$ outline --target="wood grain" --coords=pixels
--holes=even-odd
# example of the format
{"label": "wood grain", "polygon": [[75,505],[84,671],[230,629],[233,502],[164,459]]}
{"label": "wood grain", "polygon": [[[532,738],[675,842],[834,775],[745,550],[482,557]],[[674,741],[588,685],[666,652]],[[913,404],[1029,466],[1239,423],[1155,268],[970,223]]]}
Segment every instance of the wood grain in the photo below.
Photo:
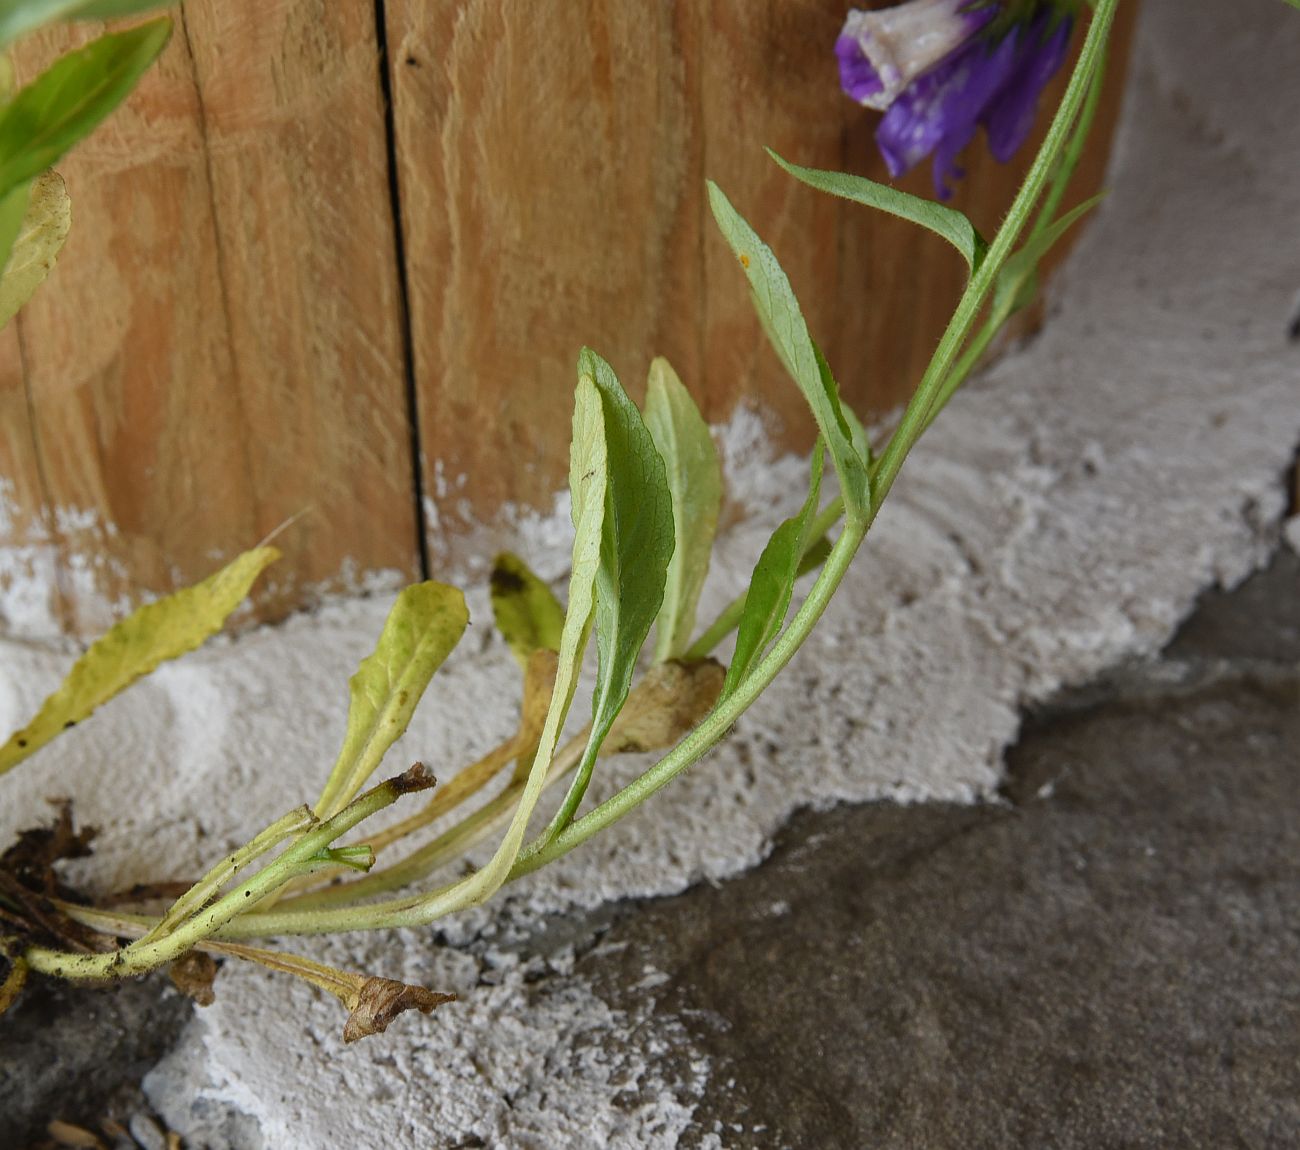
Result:
{"label": "wood grain", "polygon": [[21,633],[30,638],[54,639],[67,629],[69,608],[62,585],[60,551],[54,540],[54,516],[46,498],[29,412],[22,365],[22,353],[17,325],[9,324],[0,334],[0,540],[0,633]]}
{"label": "wood grain", "polygon": [[[376,571],[414,578],[420,529],[439,568],[466,554],[468,530],[506,508],[548,508],[564,481],[576,354],[585,342],[606,356],[638,399],[651,357],[665,353],[715,422],[743,403],[755,405],[780,443],[807,448],[813,424],[758,330],[742,278],[708,214],[703,180],[714,178],[778,254],[847,396],[860,411],[879,414],[907,397],[931,352],[964,280],[964,264],[935,236],[800,186],[766,159],[765,143],[796,162],[886,178],[871,137],[877,118],[842,97],[831,50],[845,7],[827,0],[669,0],[614,5],[597,0],[385,0],[380,30],[373,0],[187,0],[169,49],[126,106],[61,165],[73,198],[74,230],[56,271],[0,342],[0,629],[21,630],[21,593],[44,592],[44,626],[90,634],[141,597],[194,580],[300,511],[311,510],[277,540],[288,555],[258,597],[259,618],[272,618]],[[991,161],[981,139],[969,151],[955,202],[990,233],[1011,199],[1032,149],[1006,168]],[[1078,195],[1098,186],[1121,89],[1113,79]],[[25,41],[17,62],[26,76],[96,27]],[[1113,76],[1121,76],[1136,3],[1122,5]],[[933,193],[927,166],[901,183],[924,196]],[[397,178],[403,279],[389,177]],[[419,439],[423,485],[417,498],[412,442]],[[381,38],[394,106],[384,108]],[[1044,113],[1060,95],[1064,74],[1046,95]],[[405,384],[414,379],[414,430]]]}
{"label": "wood grain", "polygon": [[[99,629],[133,600],[192,581],[298,512],[311,511],[278,539],[287,556],[264,586],[258,605],[267,618],[299,604],[322,585],[339,585],[349,569],[394,568],[403,579],[416,574],[415,535],[398,294],[373,12],[362,4],[194,0],[185,6],[169,48],[126,106],[61,165],[73,199],[74,229],[55,273],[19,319],[24,374],[48,488],[44,495],[61,522],[62,567],[80,580],[70,592],[71,627],[81,634]],[[24,43],[20,64],[28,74],[73,41],[60,30]]]}
{"label": "wood grain", "polygon": [[[851,403],[866,413],[882,413],[906,398],[922,371],[964,282],[964,265],[941,240],[908,225],[806,189],[776,168],[761,150],[767,144],[796,162],[888,179],[870,136],[877,118],[843,98],[831,49],[845,10],[824,0],[708,0],[699,4],[610,5],[553,0],[518,6],[477,0],[388,0],[387,18],[399,169],[431,551],[444,555],[468,524],[492,517],[505,504],[545,508],[563,482],[576,350],[586,341],[607,356],[635,397],[653,354],[668,354],[712,421],[725,419],[740,401],[757,406],[777,439],[799,449],[811,445],[812,422],[758,329],[743,281],[708,212],[703,178],[717,181],[778,254]],[[967,157],[968,176],[954,201],[990,233],[1013,196],[1033,149],[1005,168],[990,160],[981,139]],[[1097,187],[1117,103],[1113,84],[1079,194]],[[924,196],[934,195],[927,164],[901,185]],[[1065,84],[1061,74],[1043,105],[1049,110]]]}
{"label": "wood grain", "polygon": [[694,4],[607,4],[594,0],[517,4],[391,0],[386,5],[421,429],[433,551],[441,555],[450,536],[509,501],[535,507],[549,503],[565,464],[576,357],[585,342],[609,359],[633,396],[640,396],[651,356],[666,353],[689,382],[700,379],[700,141],[697,134],[698,50]]}

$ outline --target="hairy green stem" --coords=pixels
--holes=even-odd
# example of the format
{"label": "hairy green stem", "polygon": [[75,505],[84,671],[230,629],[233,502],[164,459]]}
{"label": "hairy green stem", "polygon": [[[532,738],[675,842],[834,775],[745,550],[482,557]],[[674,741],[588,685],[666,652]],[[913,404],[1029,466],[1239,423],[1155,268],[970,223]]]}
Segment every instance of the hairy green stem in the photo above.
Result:
{"label": "hairy green stem", "polygon": [[940,345],[873,475],[871,508],[866,523],[846,525],[807,598],[766,657],[742,686],[669,754],[632,783],[574,823],[544,849],[515,865],[511,878],[526,873],[569,851],[633,809],[710,749],[791,658],[829,603],[908,453],[923,430],[930,405],[950,370],[983,304],[1050,179],[1103,53],[1118,0],[1099,0],[1078,62],[1043,144],[1012,207],[975,275],[971,278]]}
{"label": "hairy green stem", "polygon": [[931,411],[979,313],[994,286],[1000,270],[1012,252],[1054,172],[1103,55],[1118,0],[1097,0],[1081,53],[1049,130],[1007,215],[966,288],[917,389],[882,456],[874,494],[877,500],[885,499],[905,459],[927,425]]}
{"label": "hairy green stem", "polygon": [[[1030,241],[1051,225],[1082,157],[1099,106],[1105,75],[1107,52],[1104,44],[1083,105],[1038,211],[1030,235]],[[936,396],[922,429],[927,430],[952,397],[982,360],[992,341],[1000,332],[1016,308],[1010,304],[1005,310],[994,310],[965,348]]]}
{"label": "hairy green stem", "polygon": [[[1044,142],[1008,214],[976,272],[972,276],[932,360],[872,476],[870,512],[863,520],[845,524],[806,599],[754,671],[697,727],[643,775],[561,831],[556,838],[515,863],[509,877],[514,879],[558,858],[631,811],[709,751],[788,663],[828,606],[912,447],[926,428],[947,382],[970,368],[979,356],[961,352],[999,274],[1053,176],[1101,61],[1118,0],[1098,0],[1080,57]],[[334,820],[306,836],[277,860],[206,911],[146,949],[135,943],[114,955],[70,955],[33,948],[27,956],[33,968],[70,977],[110,977],[150,969],[206,937],[243,938],[275,934],[305,934],[424,925],[479,900],[472,877],[429,892],[359,907],[283,909],[242,914],[232,900],[256,900],[288,880],[303,861],[347,829],[333,825],[364,801],[364,797]],[[841,516],[844,507],[836,500],[817,517],[829,526]],[[373,811],[355,816],[349,827]],[[970,347],[979,349],[981,336]]]}
{"label": "hairy green stem", "polygon": [[105,954],[79,954],[38,947],[29,948],[23,955],[32,970],[72,980],[98,980],[127,977],[147,972],[175,958],[221,930],[227,924],[300,872],[318,853],[357,824],[395,802],[401,795],[432,785],[432,777],[421,766],[378,785],[349,804],[343,811],[306,833],[268,865],[162,937],[138,940],[119,950]]}

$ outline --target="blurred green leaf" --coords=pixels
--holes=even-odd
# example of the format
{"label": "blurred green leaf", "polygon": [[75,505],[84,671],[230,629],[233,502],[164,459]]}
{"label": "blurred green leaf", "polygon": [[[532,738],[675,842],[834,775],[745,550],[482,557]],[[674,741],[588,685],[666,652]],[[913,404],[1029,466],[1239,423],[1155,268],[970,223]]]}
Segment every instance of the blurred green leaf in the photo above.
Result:
{"label": "blurred green leaf", "polygon": [[699,597],[707,574],[722,501],[722,475],[716,447],[708,427],[690,395],[667,360],[658,357],[651,363],[645,408],[645,424],[665,466],[672,505],[675,545],[668,566],[663,605],[656,626],[655,661],[660,662],[680,656],[690,644]]}
{"label": "blurred green leaf", "polygon": [[0,49],[18,38],[56,20],[110,19],[140,14],[149,11],[172,6],[177,0],[153,0],[6,0],[0,12]]}
{"label": "blurred green leaf", "polygon": [[836,470],[848,518],[861,524],[869,515],[870,495],[866,466],[853,447],[851,430],[843,415],[838,394],[829,372],[824,375],[797,301],[786,276],[775,257],[716,185],[709,181],[708,190],[712,211],[726,240],[740,261],[751,286],[753,302],[777,353],[809,403]]}
{"label": "blurred green leaf", "polygon": [[972,275],[982,260],[988,245],[970,220],[961,211],[852,174],[807,168],[788,162],[770,148],[767,152],[775,162],[794,177],[816,189],[876,209],[926,228],[949,242],[964,258]]}
{"label": "blurred green leaf", "polygon": [[490,578],[490,596],[496,626],[506,640],[521,667],[525,667],[532,652],[539,649],[559,651],[565,615],[564,609],[548,585],[533,572],[519,557],[507,552],[496,556]]}
{"label": "blurred green leaf", "polygon": [[90,132],[123,101],[161,51],[171,34],[171,20],[165,17],[119,33],[108,34],[59,59],[37,79],[20,90],[0,112],[0,196],[41,173]]}
{"label": "blurred green leaf", "polygon": [[781,630],[788,611],[804,551],[810,552],[808,534],[810,524],[817,511],[823,468],[823,445],[819,439],[813,454],[809,494],[799,513],[778,526],[765,547],[753,572],[739,623],[735,651],[727,673],[722,693],[724,700],[741,684]]}
{"label": "blurred green leaf", "polygon": [[22,183],[0,198],[0,275],[7,265],[14,244],[21,230],[29,203],[30,183]]}

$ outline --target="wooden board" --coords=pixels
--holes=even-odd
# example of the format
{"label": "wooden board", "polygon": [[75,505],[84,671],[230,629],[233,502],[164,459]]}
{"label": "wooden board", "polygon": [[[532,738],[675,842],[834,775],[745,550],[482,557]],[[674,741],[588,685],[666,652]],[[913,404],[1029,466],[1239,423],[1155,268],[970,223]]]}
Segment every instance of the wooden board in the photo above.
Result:
{"label": "wooden board", "polygon": [[[504,504],[545,508],[563,482],[576,351],[586,341],[609,358],[635,397],[653,354],[668,354],[712,421],[725,419],[740,401],[757,405],[776,438],[798,449],[810,446],[813,424],[758,328],[741,274],[714,227],[704,194],[704,177],[714,179],[777,252],[849,400],[863,413],[878,414],[905,400],[921,374],[964,282],[965,265],[938,237],[805,188],[776,168],[762,151],[767,144],[796,162],[888,179],[870,136],[878,118],[842,97],[832,48],[844,9],[820,0],[715,0],[698,4],[618,5],[552,0],[513,6],[479,0],[389,0],[386,10],[426,494],[430,551],[444,554],[467,524],[491,517]],[[968,175],[955,201],[991,233],[1024,174],[1033,148],[1006,168],[991,161],[981,140],[970,150]],[[1096,188],[1117,103],[1113,84],[1082,187]],[[933,195],[928,165],[902,182],[910,191]],[[1043,104],[1049,110],[1065,84],[1064,72]]]}
{"label": "wooden board", "polygon": [[61,578],[60,551],[54,540],[54,516],[47,502],[29,412],[18,326],[10,323],[0,334],[0,539],[0,633],[21,633],[30,638],[54,639],[67,629],[68,605]]}
{"label": "wooden board", "polygon": [[[398,292],[373,12],[361,4],[191,0],[162,59],[124,108],[61,165],[73,200],[74,228],[54,276],[19,318],[24,374],[48,486],[44,496],[62,523],[63,566],[81,580],[71,596],[71,626],[80,633],[97,630],[132,600],[197,579],[295,514],[310,512],[277,539],[287,556],[261,592],[260,609],[269,617],[299,604],[320,585],[340,585],[351,561],[361,571],[390,567],[407,579],[416,573],[415,529]],[[61,29],[23,44],[19,65],[27,75],[72,41]]]}
{"label": "wooden board", "polygon": [[[752,403],[781,443],[806,449],[813,425],[758,329],[742,277],[713,226],[703,186],[712,177],[778,253],[849,400],[864,414],[889,410],[913,388],[964,281],[964,265],[937,237],[800,186],[766,159],[764,143],[797,162],[886,178],[871,138],[877,118],[842,97],[832,50],[844,7],[824,0],[712,0],[610,5],[599,0],[187,0],[168,51],[125,108],[61,165],[73,196],[73,233],[54,275],[0,341],[0,629],[17,630],[21,593],[45,593],[43,626],[91,634],[142,597],[194,580],[299,512],[308,512],[277,539],[288,556],[258,593],[258,617],[270,618],[380,571],[396,582],[418,575],[420,530],[440,571],[469,527],[513,508],[549,508],[564,481],[576,354],[585,342],[606,356],[638,399],[651,357],[667,354],[715,422]],[[991,233],[1029,161],[998,167],[977,141],[955,201]],[[20,46],[22,75],[98,28],[44,34]],[[1113,82],[1079,194],[1098,185],[1121,86]],[[1121,75],[1135,4],[1123,5],[1114,75]],[[902,186],[930,196],[928,164]]]}
{"label": "wooden board", "polygon": [[690,4],[607,4],[594,0],[517,4],[391,0],[386,4],[426,493],[436,513],[429,541],[440,555],[450,535],[508,502],[546,506],[565,467],[576,358],[585,342],[607,357],[634,396],[641,395],[651,355],[667,354],[687,381],[701,378],[699,244],[702,159],[698,134],[698,20]]}

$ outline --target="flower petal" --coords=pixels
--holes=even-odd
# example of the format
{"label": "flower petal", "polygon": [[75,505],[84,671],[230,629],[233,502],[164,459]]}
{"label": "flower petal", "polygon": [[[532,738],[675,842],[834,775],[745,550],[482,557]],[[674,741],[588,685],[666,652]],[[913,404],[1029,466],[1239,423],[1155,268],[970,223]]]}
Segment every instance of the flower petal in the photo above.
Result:
{"label": "flower petal", "polygon": [[884,84],[874,66],[862,51],[858,41],[850,36],[841,35],[837,41],[835,50],[839,63],[840,78],[842,90],[857,103],[869,106],[873,98],[877,97],[884,91]]}
{"label": "flower petal", "polygon": [[881,121],[876,134],[877,143],[892,175],[897,178],[933,152],[935,156],[935,186],[942,199],[950,194],[946,184],[957,154],[970,142],[988,105],[1002,91],[1016,64],[1020,30],[1014,30],[993,48],[977,41],[947,61],[914,81],[897,99]]}
{"label": "flower petal", "polygon": [[1007,162],[1024,143],[1032,129],[1041,93],[1067,57],[1073,21],[1067,17],[1059,20],[1055,29],[1045,36],[1046,17],[1041,17],[1027,31],[1014,71],[1003,89],[988,106],[982,118],[987,130],[990,152],[1001,162]]}
{"label": "flower petal", "polygon": [[876,11],[850,10],[836,45],[843,90],[858,102],[880,111],[888,108],[915,78],[925,73],[968,44],[976,32],[996,16],[997,8],[992,6],[971,10],[972,0],[909,0],[893,7]]}

